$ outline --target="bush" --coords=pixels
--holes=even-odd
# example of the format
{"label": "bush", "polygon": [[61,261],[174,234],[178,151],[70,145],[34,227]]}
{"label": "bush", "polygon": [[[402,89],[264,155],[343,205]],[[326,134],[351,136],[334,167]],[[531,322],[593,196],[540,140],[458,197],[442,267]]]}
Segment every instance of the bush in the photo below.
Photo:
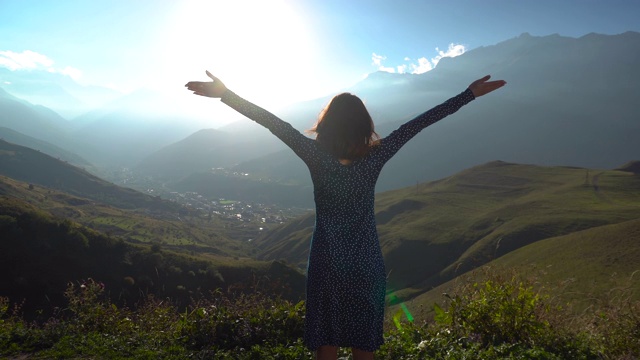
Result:
{"label": "bush", "polygon": [[[260,294],[238,295],[216,291],[194,302],[183,312],[169,300],[148,296],[133,309],[117,307],[111,303],[103,284],[90,279],[79,283],[69,284],[65,293],[68,304],[67,308],[53,312],[54,316],[40,324],[25,322],[20,315],[20,306],[11,305],[7,298],[0,298],[0,357],[29,353],[35,358],[181,359],[186,358],[245,359],[312,359],[312,354],[303,346],[304,302],[294,303]],[[633,359],[640,357],[640,302],[630,300],[611,302],[589,315],[567,321],[568,317],[561,309],[550,305],[549,298],[534,287],[532,281],[521,279],[513,273],[487,271],[474,274],[469,278],[482,279],[461,284],[448,298],[444,306],[436,306],[435,319],[429,322],[410,322],[385,333],[385,342],[375,356],[379,359]],[[340,349],[340,358],[349,358],[349,349]]]}

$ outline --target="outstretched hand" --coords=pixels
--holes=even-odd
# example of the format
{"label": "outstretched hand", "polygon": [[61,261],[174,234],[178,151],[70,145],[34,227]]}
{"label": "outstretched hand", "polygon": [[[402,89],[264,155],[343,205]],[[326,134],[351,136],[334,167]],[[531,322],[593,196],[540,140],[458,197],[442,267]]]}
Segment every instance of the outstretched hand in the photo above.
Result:
{"label": "outstretched hand", "polygon": [[194,81],[188,82],[185,86],[188,90],[193,91],[197,95],[215,98],[221,97],[227,90],[226,86],[216,77],[212,75],[209,71],[205,71],[207,76],[213,80],[210,82],[204,82]]}
{"label": "outstretched hand", "polygon": [[505,80],[488,81],[491,76],[487,75],[482,78],[477,80],[470,84],[468,88],[472,91],[473,95],[477,98],[478,97],[489,93],[507,84]]}

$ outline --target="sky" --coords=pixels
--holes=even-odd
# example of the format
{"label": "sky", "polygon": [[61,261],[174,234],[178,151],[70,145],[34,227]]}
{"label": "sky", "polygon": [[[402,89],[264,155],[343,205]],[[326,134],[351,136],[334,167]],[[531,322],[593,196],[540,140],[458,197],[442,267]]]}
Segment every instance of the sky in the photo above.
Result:
{"label": "sky", "polygon": [[85,85],[101,85],[127,93],[143,87],[175,94],[177,100],[189,95],[183,86],[189,80],[207,80],[203,71],[208,69],[222,80],[229,88],[262,105],[275,107],[336,93],[362,80],[368,74],[379,70],[410,73],[419,73],[431,70],[442,56],[456,56],[480,46],[488,46],[516,37],[525,32],[535,36],[555,34],[577,38],[589,33],[614,34],[640,30],[640,1],[630,0],[421,0],[193,0],[189,1],[167,0],[0,0],[0,66],[16,71],[50,71],[62,73]]}

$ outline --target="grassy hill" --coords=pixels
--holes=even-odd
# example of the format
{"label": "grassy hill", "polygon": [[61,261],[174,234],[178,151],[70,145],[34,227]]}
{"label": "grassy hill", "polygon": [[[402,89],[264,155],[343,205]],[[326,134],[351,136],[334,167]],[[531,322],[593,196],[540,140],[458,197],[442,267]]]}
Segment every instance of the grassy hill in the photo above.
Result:
{"label": "grassy hill", "polygon": [[132,243],[160,244],[167,248],[181,249],[186,251],[207,252],[225,256],[242,256],[248,253],[249,249],[243,242],[232,240],[230,234],[235,234],[236,230],[233,225],[218,219],[206,219],[185,211],[179,218],[177,205],[175,212],[157,212],[147,209],[123,209],[42,186],[30,184],[0,176],[0,194],[5,200],[10,199],[43,211],[57,217],[70,220],[104,233],[123,238]]}
{"label": "grassy hill", "polygon": [[[615,170],[599,170],[563,167],[548,167],[513,164],[498,161],[469,169],[442,180],[378,194],[376,204],[376,215],[381,244],[388,273],[388,290],[399,299],[407,300],[426,292],[456,277],[502,256],[539,241],[611,224],[616,224],[640,218],[640,178],[632,172]],[[306,264],[309,242],[313,225],[313,213],[305,217],[276,229],[257,240],[262,259],[283,259],[302,267]]]}
{"label": "grassy hill", "polygon": [[185,216],[183,220],[153,217],[137,211],[119,209],[83,198],[29,184],[0,176],[0,296],[6,296],[18,303],[25,298],[22,310],[30,318],[36,309],[62,307],[64,290],[68,284],[92,278],[105,283],[113,302],[131,306],[147,295],[152,294],[161,298],[170,298],[180,306],[188,305],[192,299],[219,288],[234,292],[252,292],[256,290],[300,300],[304,287],[304,276],[298,271],[278,262],[256,260],[246,256],[250,252],[248,246],[237,240],[232,240],[222,231],[223,225]]}
{"label": "grassy hill", "polygon": [[[492,272],[507,275],[513,271],[530,277],[549,294],[554,294],[554,301],[576,313],[580,313],[590,308],[605,308],[609,306],[616,306],[640,299],[640,218],[615,224],[600,226],[562,236],[545,239],[518,249],[487,264]],[[438,286],[431,290],[405,303],[409,309],[431,309],[434,303],[442,304],[447,301],[443,294],[452,292],[462,280],[471,277],[480,278],[484,275],[480,272],[467,274]]]}
{"label": "grassy hill", "polygon": [[219,217],[205,216],[182,206],[106,182],[78,168],[34,150],[0,140],[0,284],[0,296],[8,296],[15,301],[26,300],[24,311],[31,316],[37,308],[60,306],[63,292],[68,283],[93,278],[106,284],[114,301],[131,305],[147,293],[170,298],[183,305],[189,303],[190,298],[217,288],[237,292],[266,291],[297,299],[303,295],[304,277],[300,272],[279,262],[254,260],[251,256],[253,250],[245,238],[254,236],[259,231],[246,228],[242,223]]}

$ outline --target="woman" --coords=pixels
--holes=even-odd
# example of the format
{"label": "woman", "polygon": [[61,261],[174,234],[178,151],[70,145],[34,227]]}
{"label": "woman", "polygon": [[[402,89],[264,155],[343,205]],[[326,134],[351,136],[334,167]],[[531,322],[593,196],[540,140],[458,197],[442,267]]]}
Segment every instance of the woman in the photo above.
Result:
{"label": "woman", "polygon": [[316,140],[308,138],[271,113],[241,98],[226,88],[223,83],[207,71],[212,82],[190,82],[184,86],[197,95],[221,99],[225,104],[267,128],[293,150],[307,164],[313,181],[316,219],[308,265],[305,328],[305,343],[316,355],[317,359],[336,359],[338,347],[351,347],[354,360],[373,359],[373,353],[383,342],[383,323],[386,273],[378,239],[374,215],[374,192],[377,179],[383,166],[403,145],[424,128],[449,115],[476,98],[504,86],[504,81],[489,81],[489,75],[472,83],[465,91],[404,124],[385,138],[378,139],[372,120],[362,101],[354,95],[345,93],[335,96],[321,113],[315,126],[310,131],[316,133]]}

